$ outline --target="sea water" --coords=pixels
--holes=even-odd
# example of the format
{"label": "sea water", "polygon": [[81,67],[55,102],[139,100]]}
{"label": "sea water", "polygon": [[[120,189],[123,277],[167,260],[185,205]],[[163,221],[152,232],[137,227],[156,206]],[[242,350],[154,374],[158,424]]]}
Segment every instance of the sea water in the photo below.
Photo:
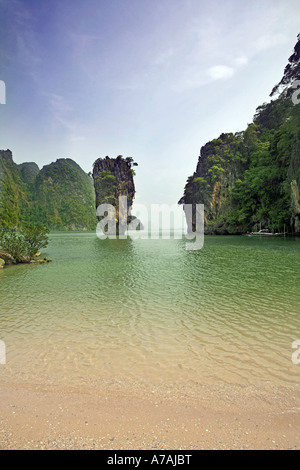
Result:
{"label": "sea water", "polygon": [[202,250],[188,251],[185,239],[98,239],[95,233],[51,233],[49,245],[42,253],[53,261],[42,265],[17,265],[0,270],[0,339],[5,346],[5,364],[0,364],[0,379],[8,378],[60,382],[125,380],[155,384],[246,385],[263,386],[269,384],[279,386],[298,387],[300,375],[300,365],[295,360],[297,353],[292,346],[300,337],[300,238],[205,237]]}

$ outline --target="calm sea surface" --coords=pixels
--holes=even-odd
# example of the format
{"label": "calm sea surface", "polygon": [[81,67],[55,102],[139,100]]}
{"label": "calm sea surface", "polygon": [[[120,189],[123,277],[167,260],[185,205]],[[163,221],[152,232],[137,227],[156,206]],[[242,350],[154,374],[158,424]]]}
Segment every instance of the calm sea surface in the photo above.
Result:
{"label": "calm sea surface", "polygon": [[260,239],[248,237],[205,237],[204,247],[198,251],[186,251],[185,240],[99,240],[94,233],[52,233],[49,245],[43,254],[52,259],[52,263],[36,266],[20,265],[0,270],[0,339],[6,343],[6,365],[0,365],[0,378],[11,377],[53,381],[130,380],[156,384],[180,383],[184,384],[265,385],[296,387],[300,384],[300,366],[292,363],[292,343],[300,338],[300,239]]}

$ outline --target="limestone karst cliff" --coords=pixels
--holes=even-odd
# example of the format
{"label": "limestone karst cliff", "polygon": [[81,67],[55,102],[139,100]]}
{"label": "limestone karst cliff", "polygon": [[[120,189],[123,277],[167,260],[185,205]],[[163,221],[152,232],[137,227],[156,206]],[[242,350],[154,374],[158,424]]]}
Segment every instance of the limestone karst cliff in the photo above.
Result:
{"label": "limestone karst cliff", "polygon": [[[123,158],[121,155],[114,159],[107,156],[104,158],[100,158],[95,161],[93,168],[93,177],[96,196],[96,207],[99,220],[101,220],[106,211],[104,205],[107,205],[108,211],[106,217],[108,221],[107,225],[103,231],[109,235],[114,233],[120,235],[125,233],[127,226],[131,219],[130,215],[134,197],[135,196],[134,173],[132,167],[137,165],[131,157]],[[98,212],[101,205],[103,210],[101,214]]]}
{"label": "limestone karst cliff", "polygon": [[[201,149],[195,173],[188,179],[185,187],[184,194],[179,203],[185,205],[190,204],[195,208],[196,204],[204,204],[204,221],[206,233],[217,233],[224,234],[229,233],[222,223],[231,210],[230,197],[232,189],[245,170],[245,159],[236,158],[241,144],[240,136],[236,136],[232,134],[222,134],[219,138],[207,143]],[[195,231],[195,209],[193,213],[192,223],[189,227],[189,231]],[[233,232],[238,233],[241,229],[236,225]]]}
{"label": "limestone karst cliff", "polygon": [[[183,195],[178,204],[189,205],[204,204],[205,218],[205,232],[209,234],[239,234],[263,228],[276,232],[286,232],[300,234],[300,104],[298,98],[292,83],[299,78],[300,62],[300,34],[295,50],[285,71],[285,77],[280,83],[285,87],[278,97],[258,107],[252,123],[243,132],[223,134],[218,138],[206,143],[201,149],[196,170],[192,176],[187,179]],[[195,216],[190,229],[195,230]],[[279,87],[275,87],[271,93],[272,97]]]}
{"label": "limestone karst cliff", "polygon": [[[8,150],[0,150],[0,227],[19,228],[27,224],[41,224],[52,230],[95,230],[97,225],[96,208],[101,204],[112,204],[116,209],[117,233],[124,233],[128,223],[134,219],[130,212],[135,193],[135,188],[133,179],[134,173],[132,167],[137,165],[130,157],[124,158],[120,156],[115,159],[109,158],[99,159],[94,163],[93,175],[85,173],[77,163],[68,158],[61,158],[40,169],[36,163],[31,162],[18,165],[13,160],[12,152]],[[120,196],[126,197],[126,210],[122,211],[119,205]]]}
{"label": "limestone karst cliff", "polygon": [[22,218],[26,217],[29,207],[29,194],[27,186],[23,181],[20,169],[16,163],[13,160],[12,152],[9,150],[0,150],[0,226],[10,226],[14,227],[18,226]]}
{"label": "limestone karst cliff", "polygon": [[53,230],[94,230],[97,223],[95,211],[95,192],[92,178],[82,170],[80,166],[71,159],[59,159],[41,169],[34,163],[24,163],[17,165],[13,160],[12,151],[3,149],[0,153],[0,227],[20,228],[25,224],[42,224]]}

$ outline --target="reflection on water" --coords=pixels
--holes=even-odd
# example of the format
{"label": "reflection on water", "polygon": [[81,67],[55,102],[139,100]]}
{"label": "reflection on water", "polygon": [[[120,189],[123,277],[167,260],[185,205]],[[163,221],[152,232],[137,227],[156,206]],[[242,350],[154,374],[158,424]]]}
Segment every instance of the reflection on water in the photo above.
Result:
{"label": "reflection on water", "polygon": [[10,374],[32,377],[46,377],[52,380],[126,379],[148,381],[152,383],[247,384],[273,384],[292,387],[298,385],[300,368],[292,363],[292,342],[300,338],[299,301],[300,259],[300,239],[275,239],[261,240],[245,237],[206,237],[203,250],[197,251],[186,251],[185,240],[99,240],[95,234],[79,233],[54,233],[46,253],[54,262],[39,266],[22,265],[0,270],[0,339],[6,341],[7,365],[0,367],[0,377]]}

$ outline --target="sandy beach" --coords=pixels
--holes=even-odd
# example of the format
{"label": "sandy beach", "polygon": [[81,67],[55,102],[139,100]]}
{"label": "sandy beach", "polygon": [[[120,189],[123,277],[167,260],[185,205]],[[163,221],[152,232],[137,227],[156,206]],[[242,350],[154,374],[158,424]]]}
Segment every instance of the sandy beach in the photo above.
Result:
{"label": "sandy beach", "polygon": [[0,450],[20,449],[47,450],[66,449],[147,450],[274,449],[300,449],[300,396],[287,389],[273,389],[246,387],[170,387],[131,385],[115,382],[92,385],[74,385],[37,384],[13,381],[13,383],[2,383],[0,389],[1,396],[0,405],[1,422],[0,429]]}

